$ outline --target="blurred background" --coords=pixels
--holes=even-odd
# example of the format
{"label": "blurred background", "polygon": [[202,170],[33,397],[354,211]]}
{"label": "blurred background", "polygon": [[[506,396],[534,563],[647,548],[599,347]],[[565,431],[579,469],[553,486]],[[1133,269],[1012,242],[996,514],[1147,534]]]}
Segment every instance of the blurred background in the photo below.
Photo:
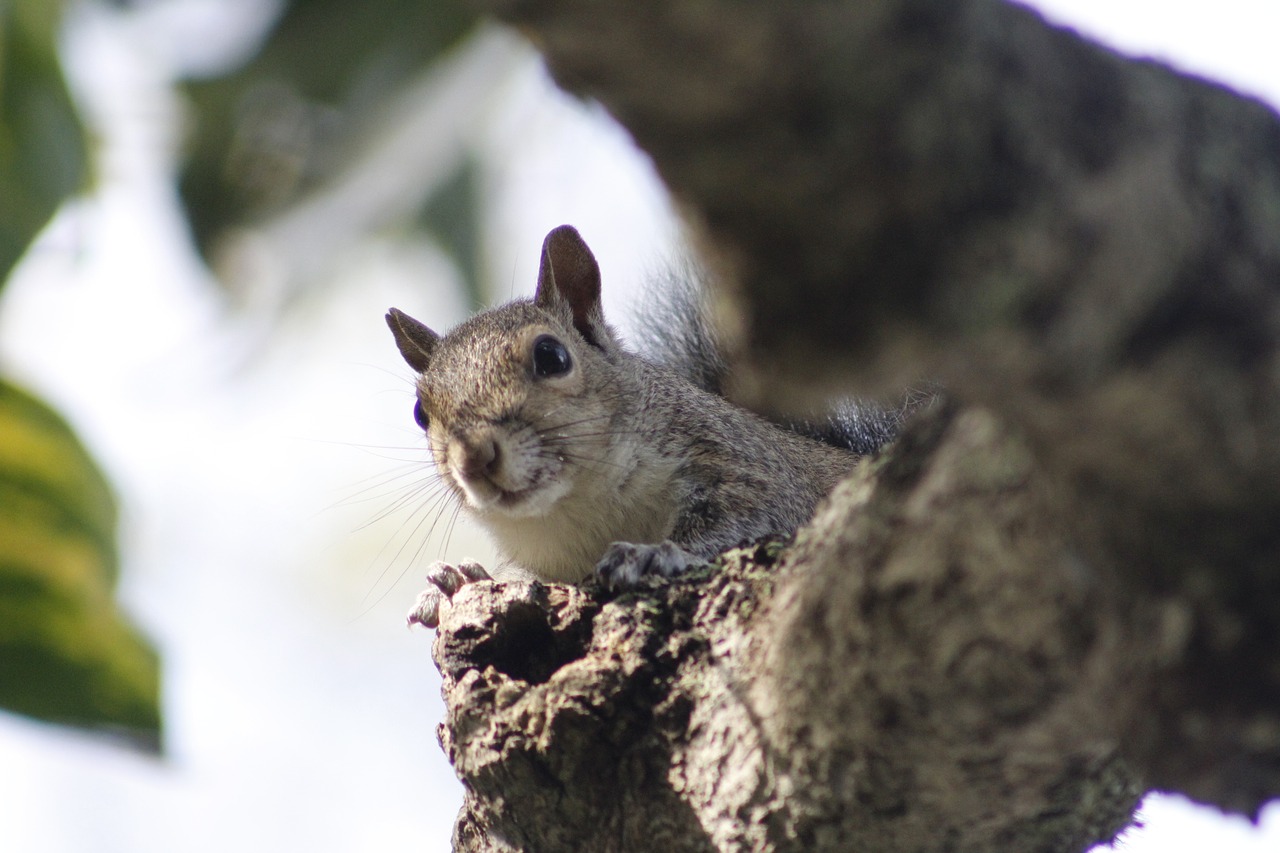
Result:
{"label": "blurred background", "polygon": [[[403,621],[432,559],[492,556],[483,538],[426,496],[431,477],[425,443],[411,416],[412,384],[381,317],[393,304],[442,331],[482,305],[532,293],[542,236],[564,221],[577,225],[602,263],[607,314],[625,331],[636,290],[680,248],[679,222],[647,159],[601,109],[563,96],[519,36],[476,19],[461,0],[291,0],[0,0],[0,706],[0,818],[0,851],[446,850],[461,791],[435,739],[442,711],[429,631],[407,631]],[[1280,8],[1271,0],[1223,0],[1212,8],[1141,0],[1041,0],[1037,9],[1129,53],[1156,57],[1280,104]],[[1257,828],[1173,797],[1152,796],[1119,850],[1280,850],[1280,808],[1272,805]]]}

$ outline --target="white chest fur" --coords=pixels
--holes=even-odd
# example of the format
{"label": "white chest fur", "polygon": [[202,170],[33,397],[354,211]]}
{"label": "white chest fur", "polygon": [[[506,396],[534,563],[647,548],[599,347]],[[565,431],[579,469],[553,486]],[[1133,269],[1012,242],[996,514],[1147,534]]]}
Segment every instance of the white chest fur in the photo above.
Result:
{"label": "white chest fur", "polygon": [[587,576],[608,547],[614,542],[657,543],[669,538],[677,515],[673,488],[676,466],[672,459],[638,458],[646,452],[634,445],[615,448],[609,459],[587,470],[577,471],[571,488],[542,515],[531,517],[513,517],[497,513],[474,513],[507,559],[540,579],[551,582],[576,582]]}

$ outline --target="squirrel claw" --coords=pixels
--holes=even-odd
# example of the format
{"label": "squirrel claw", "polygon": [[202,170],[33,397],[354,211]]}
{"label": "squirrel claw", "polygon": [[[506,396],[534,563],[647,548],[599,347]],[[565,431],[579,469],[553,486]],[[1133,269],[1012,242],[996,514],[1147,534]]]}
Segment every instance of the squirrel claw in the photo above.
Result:
{"label": "squirrel claw", "polygon": [[482,580],[492,580],[491,576],[480,564],[473,562],[465,562],[456,566],[439,560],[429,567],[427,577],[430,585],[420,593],[406,617],[407,627],[419,624],[427,628],[438,628],[441,605],[452,600],[453,595],[466,584]]}
{"label": "squirrel claw", "polygon": [[611,545],[596,566],[596,576],[606,588],[617,590],[634,588],[645,578],[670,578],[704,562],[670,541],[665,541],[656,545],[619,542]]}
{"label": "squirrel claw", "polygon": [[406,626],[411,628],[415,623],[427,628],[437,628],[439,623],[439,609],[444,597],[439,589],[433,588],[427,588],[420,593],[406,617]]}

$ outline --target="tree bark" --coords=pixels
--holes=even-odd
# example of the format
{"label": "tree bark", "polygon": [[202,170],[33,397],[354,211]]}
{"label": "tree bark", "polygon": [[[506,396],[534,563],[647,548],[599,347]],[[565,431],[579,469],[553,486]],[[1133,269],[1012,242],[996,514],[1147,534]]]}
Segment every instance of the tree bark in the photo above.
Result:
{"label": "tree bark", "polygon": [[888,453],[859,469],[785,551],[759,545],[703,576],[611,600],[598,589],[482,584],[464,589],[444,611],[436,646],[449,709],[441,738],[468,790],[454,841],[463,850],[678,850],[1077,851],[1115,834],[1143,791],[1157,787],[1250,815],[1280,791],[1280,357],[1280,120],[1262,105],[1151,63],[1125,60],[1014,5],[990,0],[843,2],[492,0],[491,7],[534,37],[564,88],[601,101],[634,133],[705,239],[732,331],[737,395],[757,407],[801,409],[823,395],[939,380],[949,400],[914,421]]}

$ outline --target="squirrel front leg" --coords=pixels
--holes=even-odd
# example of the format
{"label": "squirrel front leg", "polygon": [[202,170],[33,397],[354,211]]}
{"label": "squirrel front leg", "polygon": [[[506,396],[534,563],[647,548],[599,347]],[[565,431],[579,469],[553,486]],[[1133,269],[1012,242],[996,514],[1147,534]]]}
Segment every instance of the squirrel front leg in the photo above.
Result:
{"label": "squirrel front leg", "polygon": [[406,617],[406,623],[410,628],[416,623],[428,628],[438,628],[441,606],[452,599],[453,595],[466,584],[482,580],[492,580],[491,576],[480,564],[473,562],[464,562],[456,566],[442,561],[437,561],[428,568],[427,579],[430,585],[419,594],[413,606]]}
{"label": "squirrel front leg", "polygon": [[606,588],[615,590],[633,588],[644,578],[671,578],[697,566],[704,565],[706,561],[669,540],[656,544],[636,544],[618,541],[610,546],[596,566],[596,576]]}
{"label": "squirrel front leg", "polygon": [[[743,511],[746,501],[736,499],[733,491],[726,489],[722,478],[718,489],[702,484],[715,478],[696,469],[689,469],[693,472],[681,486],[686,497],[679,507],[674,527],[666,540],[655,544],[613,543],[598,562],[595,571],[597,577],[607,589],[632,589],[644,578],[668,579],[708,563],[709,559],[740,542],[770,531],[774,526],[756,517],[758,513]],[[725,510],[729,505],[740,508],[732,513]]]}

